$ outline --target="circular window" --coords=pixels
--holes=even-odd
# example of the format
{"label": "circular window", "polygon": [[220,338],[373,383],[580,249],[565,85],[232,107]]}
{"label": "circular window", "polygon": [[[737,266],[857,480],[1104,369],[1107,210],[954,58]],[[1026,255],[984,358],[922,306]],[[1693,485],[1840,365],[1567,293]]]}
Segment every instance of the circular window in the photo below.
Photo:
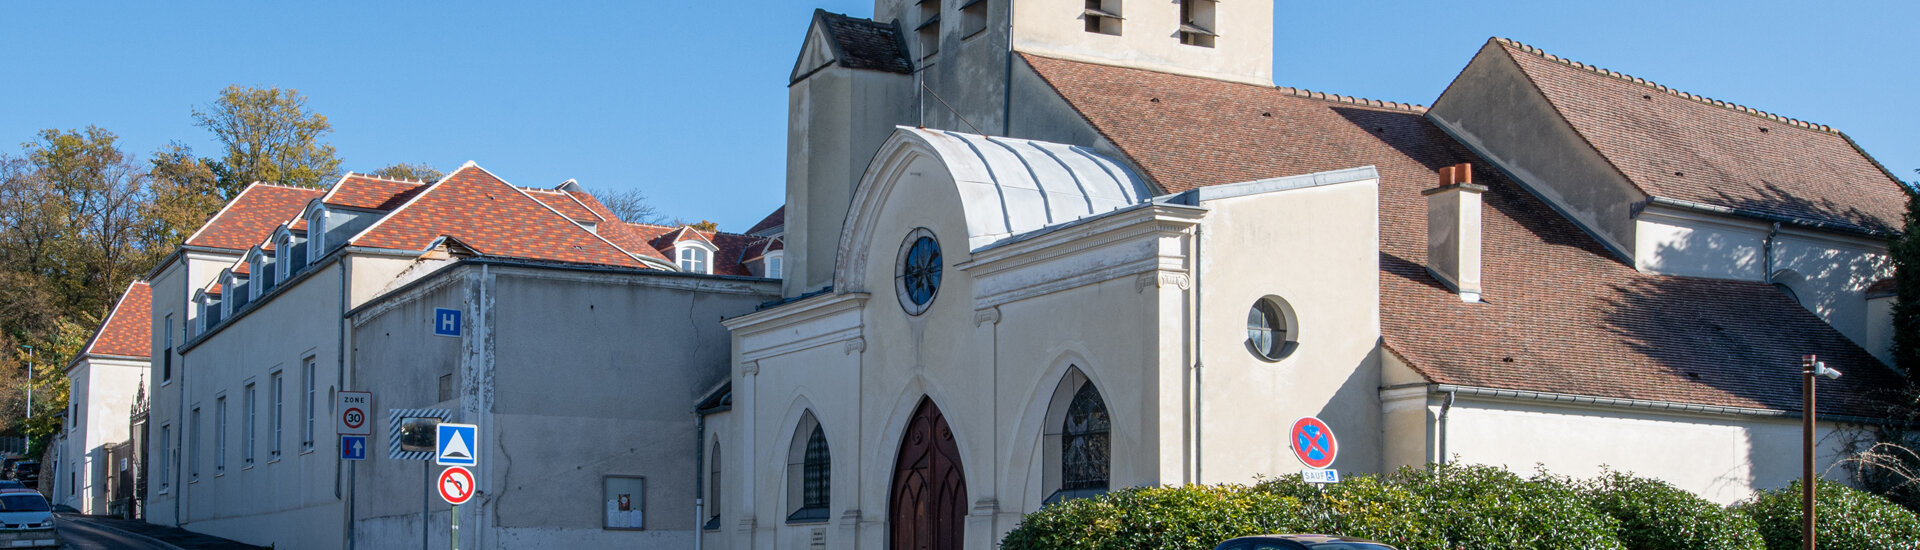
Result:
{"label": "circular window", "polygon": [[931,231],[924,228],[919,228],[909,233],[902,246],[897,263],[896,274],[896,289],[902,306],[910,315],[917,315],[926,311],[937,294],[941,282],[943,270],[943,260],[939,245]]}
{"label": "circular window", "polygon": [[1269,361],[1277,361],[1290,355],[1297,346],[1296,340],[1297,330],[1290,307],[1282,300],[1276,297],[1268,296],[1256,301],[1249,311],[1247,321],[1247,346],[1256,356]]}

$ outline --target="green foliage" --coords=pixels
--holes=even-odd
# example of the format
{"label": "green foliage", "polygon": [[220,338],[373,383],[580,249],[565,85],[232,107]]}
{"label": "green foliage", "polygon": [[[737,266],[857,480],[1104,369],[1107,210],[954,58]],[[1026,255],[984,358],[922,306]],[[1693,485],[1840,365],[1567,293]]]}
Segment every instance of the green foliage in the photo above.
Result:
{"label": "green foliage", "polygon": [[[1816,530],[1818,547],[1823,550],[1920,550],[1920,521],[1912,512],[1876,495],[1823,480],[1817,484]],[[1801,548],[1802,485],[1797,480],[1785,488],[1762,492],[1738,507],[1756,522],[1769,550],[1795,550]]]}
{"label": "green foliage", "polygon": [[1662,481],[1636,477],[1625,473],[1609,471],[1579,485],[1590,507],[1619,521],[1618,539],[1628,550],[1762,550],[1765,545],[1753,520],[1739,511],[1727,509]]}
{"label": "green foliage", "polygon": [[392,179],[404,179],[431,182],[439,179],[445,175],[427,163],[406,163],[402,162],[389,165],[368,174],[373,176]]}
{"label": "green foliage", "polygon": [[1240,486],[1224,485],[1126,489],[1095,498],[1078,499],[1052,505],[1026,517],[1001,543],[1004,550],[1112,550],[1135,549],[1208,550],[1227,538],[1280,531],[1297,531],[1306,524],[1301,513],[1302,504],[1298,498]]}
{"label": "green foliage", "polygon": [[1898,287],[1893,309],[1893,352],[1896,366],[1909,374],[1909,381],[1920,375],[1920,193],[1909,192],[1903,236],[1891,245],[1889,252],[1895,271],[1895,277]]}
{"label": "green foliage", "polygon": [[325,115],[307,111],[307,99],[296,90],[275,88],[253,88],[234,85],[222,90],[219,98],[205,110],[194,109],[195,124],[211,131],[224,147],[224,156],[209,163],[217,178],[223,199],[230,199],[250,183],[261,182],[313,187],[321,186],[339,173],[340,160],[335,156],[335,148],[318,140],[333,130]]}
{"label": "green foliage", "polygon": [[1617,549],[1622,547],[1614,535],[1619,522],[1590,508],[1570,481],[1542,474],[1526,479],[1502,468],[1476,465],[1429,465],[1423,469],[1403,468],[1392,476],[1392,481],[1427,501],[1426,520],[1441,532],[1451,549]]}

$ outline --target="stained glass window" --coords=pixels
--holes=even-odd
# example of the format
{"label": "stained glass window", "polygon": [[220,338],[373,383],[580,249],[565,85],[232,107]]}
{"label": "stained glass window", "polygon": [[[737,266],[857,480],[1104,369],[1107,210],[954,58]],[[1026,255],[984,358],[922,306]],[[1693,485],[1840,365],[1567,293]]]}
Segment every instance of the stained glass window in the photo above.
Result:
{"label": "stained glass window", "polygon": [[1064,422],[1062,448],[1062,491],[1071,491],[1108,488],[1109,479],[1110,423],[1108,412],[1098,391],[1089,383],[1081,386],[1070,402]]}
{"label": "stained glass window", "polygon": [[909,235],[907,244],[902,251],[899,263],[896,286],[903,306],[908,313],[916,315],[925,311],[937,294],[943,276],[943,257],[938,243],[929,230],[919,229]]}
{"label": "stained glass window", "polygon": [[822,429],[816,425],[808,437],[803,472],[803,489],[802,508],[826,508],[829,504],[830,486],[830,454],[827,442]]}

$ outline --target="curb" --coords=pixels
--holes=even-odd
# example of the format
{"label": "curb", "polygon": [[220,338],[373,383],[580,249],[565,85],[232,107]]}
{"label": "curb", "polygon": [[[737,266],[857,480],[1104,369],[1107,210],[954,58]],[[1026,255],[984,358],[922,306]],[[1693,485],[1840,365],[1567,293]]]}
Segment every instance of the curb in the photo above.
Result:
{"label": "curb", "polygon": [[149,536],[102,524],[81,518],[77,517],[61,518],[65,521],[71,521],[85,524],[94,528],[134,538],[145,540],[157,546],[170,550],[184,550],[183,548],[161,540]]}

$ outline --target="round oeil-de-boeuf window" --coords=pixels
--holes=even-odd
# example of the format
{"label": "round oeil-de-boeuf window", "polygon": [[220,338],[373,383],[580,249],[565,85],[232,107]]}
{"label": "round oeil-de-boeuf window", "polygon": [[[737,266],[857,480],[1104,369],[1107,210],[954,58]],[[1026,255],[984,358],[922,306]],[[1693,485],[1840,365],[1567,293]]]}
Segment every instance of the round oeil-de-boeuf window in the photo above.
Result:
{"label": "round oeil-de-boeuf window", "polygon": [[897,261],[896,276],[896,288],[903,310],[912,315],[918,315],[926,311],[938,293],[943,273],[943,260],[939,244],[930,230],[919,228],[909,233],[904,242]]}

